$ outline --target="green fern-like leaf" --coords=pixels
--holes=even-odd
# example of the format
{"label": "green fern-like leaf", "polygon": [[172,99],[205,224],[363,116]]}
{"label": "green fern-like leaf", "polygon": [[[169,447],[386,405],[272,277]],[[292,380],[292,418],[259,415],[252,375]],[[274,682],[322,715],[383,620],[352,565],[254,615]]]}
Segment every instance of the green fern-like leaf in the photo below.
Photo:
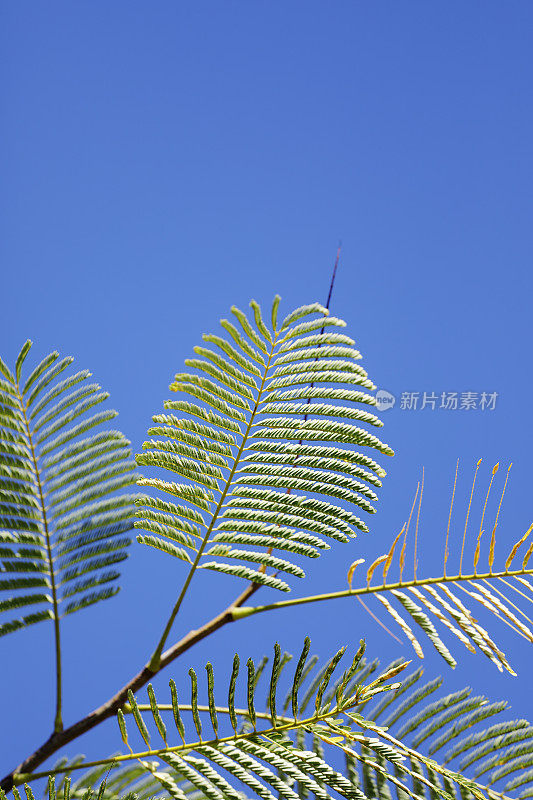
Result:
{"label": "green fern-like leaf", "polygon": [[[234,658],[225,707],[216,704],[214,671],[209,663],[206,668],[206,681],[202,687],[192,669],[189,702],[178,701],[175,681],[170,681],[171,703],[161,703],[150,685],[147,690],[148,703],[142,703],[130,692],[129,701],[118,713],[120,735],[129,752],[86,764],[79,760],[61,764],[54,771],[55,778],[89,766],[90,771],[71,784],[70,792],[76,797],[102,780],[104,769],[108,768],[104,798],[131,789],[160,797],[244,800],[241,793],[266,800],[306,798],[357,800],[403,798],[477,798],[483,800],[508,797],[503,793],[516,785],[527,798],[531,783],[529,768],[533,729],[523,720],[496,723],[485,729],[481,722],[503,712],[506,704],[490,703],[484,698],[472,697],[469,689],[439,696],[442,679],[422,683],[422,669],[397,682],[408,664],[397,660],[381,671],[376,662],[365,662],[363,642],[350,663],[339,673],[344,647],[319,669],[309,656],[310,643],[307,639],[292,675],[284,704],[280,693],[290,658],[276,644],[269,679],[261,681],[262,668],[250,661],[240,677],[240,658]],[[340,750],[346,756],[346,775],[330,765]],[[469,775],[447,765],[455,759]],[[508,781],[501,791],[490,787],[501,781]],[[258,700],[261,692],[267,703]]]}
{"label": "green fern-like leaf", "polygon": [[[228,338],[206,334],[204,341],[214,347],[195,347],[197,357],[185,362],[195,372],[179,373],[169,388],[185,398],[165,402],[166,413],[156,415],[137,463],[178,475],[178,481],[147,477],[139,483],[173,498],[144,497],[135,526],[146,531],[137,540],[190,563],[190,575],[198,568],[217,571],[284,591],[290,590],[284,575],[305,576],[302,567],[293,563],[294,556],[317,557],[331,539],[347,543],[358,530],[368,530],[359,512],[373,513],[383,468],[359,447],[392,456],[390,448],[360,424],[378,428],[383,424],[368,408],[376,405],[375,397],[367,392],[375,388],[358,361],[361,357],[350,338],[338,332],[346,323],[330,316],[325,308],[317,303],[299,308],[269,330],[258,304],[252,301],[253,320],[233,306],[234,322],[220,322]],[[271,318],[276,321],[279,298],[275,298]],[[192,527],[190,504],[199,508]],[[187,504],[174,504],[174,497]]]}
{"label": "green fern-like leaf", "polygon": [[53,620],[59,638],[59,618],[113,596],[118,590],[116,565],[126,558],[130,539],[127,534],[133,524],[133,495],[124,493],[135,481],[130,444],[120,432],[102,427],[117,415],[114,410],[101,410],[109,395],[89,380],[90,373],[84,370],[68,376],[67,371],[73,360],[52,353],[41,361],[24,381],[21,376],[32,343],[27,340],[18,357],[14,374],[2,360],[0,370],[5,378],[0,384],[0,589],[5,598],[0,601],[0,612],[7,614],[26,609],[30,612],[10,618],[0,626],[0,636],[44,620]]}

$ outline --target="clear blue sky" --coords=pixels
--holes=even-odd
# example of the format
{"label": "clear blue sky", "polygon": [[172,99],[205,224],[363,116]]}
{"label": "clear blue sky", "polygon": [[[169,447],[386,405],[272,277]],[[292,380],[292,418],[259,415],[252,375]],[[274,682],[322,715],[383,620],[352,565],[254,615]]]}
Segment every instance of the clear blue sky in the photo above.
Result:
{"label": "clear blue sky", "polygon": [[[495,410],[403,410],[398,406],[384,413],[384,437],[395,449],[370,536],[330,552],[313,568],[307,590],[342,587],[351,560],[381,554],[404,521],[421,469],[425,466],[426,488],[420,531],[427,570],[438,570],[453,471],[461,458],[459,509],[463,509],[475,461],[484,458],[480,476],[485,487],[494,462],[514,463],[499,528],[503,552],[531,523],[531,379],[532,55],[533,5],[529,2],[458,1],[233,2],[36,2],[3,4],[0,11],[1,175],[1,353],[11,363],[25,338],[33,338],[38,355],[54,349],[75,356],[111,393],[121,428],[139,450],[152,414],[160,410],[170,381],[206,329],[213,330],[232,302],[244,307],[252,296],[266,303],[279,291],[287,310],[306,301],[324,300],[339,238],[344,245],[331,309],[346,320],[376,384],[400,397],[402,392],[498,392]],[[120,597],[66,621],[66,721],[71,722],[115,691],[147,657],[175,595],[178,576],[166,558],[136,546],[125,569]],[[298,647],[306,632],[323,655],[367,632],[370,652],[389,660],[396,653],[411,655],[378,630],[355,603],[239,623],[165,672],[158,686],[211,658],[222,676],[228,670],[237,636],[242,656],[268,654],[277,636],[283,648]],[[3,694],[1,761],[6,770],[48,735],[52,711],[49,629],[41,625],[1,641]],[[520,701],[517,681],[501,675],[482,657],[462,653],[462,669],[452,672],[426,648],[428,676],[444,669],[451,690],[475,679],[477,690],[512,700],[514,717],[533,711],[533,701]],[[231,582],[216,582],[216,596],[199,580],[176,635],[200,623],[235,591]],[[109,724],[69,750],[94,756],[117,749],[116,730]],[[525,643],[492,623],[526,681],[532,653]]]}

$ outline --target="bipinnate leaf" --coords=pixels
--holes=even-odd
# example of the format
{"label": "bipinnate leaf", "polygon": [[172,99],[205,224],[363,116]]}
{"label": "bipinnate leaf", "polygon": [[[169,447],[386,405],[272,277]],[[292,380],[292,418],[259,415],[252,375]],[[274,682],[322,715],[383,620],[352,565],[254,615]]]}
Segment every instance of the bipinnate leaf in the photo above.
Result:
{"label": "bipinnate leaf", "polygon": [[0,381],[0,590],[0,612],[8,618],[0,626],[1,636],[44,620],[54,620],[57,635],[60,618],[113,596],[117,592],[118,564],[127,557],[136,494],[127,493],[136,479],[130,445],[121,432],[106,427],[117,413],[104,407],[108,396],[85,370],[69,374],[72,358],[60,358],[56,351],[48,355],[23,379],[32,342],[28,340],[20,350],[13,373],[2,361],[0,367],[4,379]]}
{"label": "bipinnate leaf", "polygon": [[139,541],[188,563],[190,574],[198,568],[218,572],[282,591],[290,591],[287,576],[304,577],[303,558],[315,558],[333,542],[349,542],[359,530],[369,530],[360,513],[373,513],[384,470],[368,452],[392,455],[392,450],[371,431],[383,426],[376,413],[375,387],[360,362],[353,340],[340,331],[346,326],[317,302],[297,309],[278,324],[279,297],[275,298],[270,315],[264,316],[258,303],[251,301],[252,316],[232,306],[232,320],[221,320],[224,336],[204,335],[205,346],[195,348],[196,358],[185,360],[189,371],[177,374],[170,388],[179,397],[164,403],[165,412],[155,416],[137,463],[155,472],[154,477],[144,477],[139,484],[155,493],[139,502],[138,520]]}

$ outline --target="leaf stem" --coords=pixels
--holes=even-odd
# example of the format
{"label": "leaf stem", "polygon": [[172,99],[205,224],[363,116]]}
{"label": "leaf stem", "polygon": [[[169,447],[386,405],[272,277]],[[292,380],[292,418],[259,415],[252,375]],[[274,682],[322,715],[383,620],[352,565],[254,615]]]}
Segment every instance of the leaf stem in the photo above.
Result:
{"label": "leaf stem", "polygon": [[[170,704],[162,704],[158,703],[157,707],[159,711],[172,711],[174,707]],[[151,706],[148,704],[143,704],[137,703],[138,710],[142,712],[151,712]],[[235,715],[249,717],[249,709],[243,709],[235,708]],[[221,706],[215,706],[216,712],[222,714],[230,714],[230,708]],[[271,719],[271,714],[267,712],[260,712],[256,710],[256,717],[262,719]],[[179,707],[180,711],[192,711],[194,707],[190,704],[181,704],[180,702]],[[202,705],[198,704],[196,707],[199,712],[210,712],[210,705]],[[285,722],[294,719],[291,717],[278,716],[277,719]],[[126,706],[122,709],[124,713],[131,713],[131,707]]]}
{"label": "leaf stem", "polygon": [[232,610],[234,619],[239,619],[259,613],[316,602],[342,598],[346,597],[380,593],[380,592],[413,587],[422,587],[437,584],[466,582],[466,581],[533,575],[533,569],[482,573],[468,575],[464,574],[434,578],[403,581],[375,586],[344,590],[282,601],[260,606],[241,606]]}
{"label": "leaf stem", "polygon": [[[126,754],[113,756],[98,760],[60,767],[56,769],[30,774],[18,773],[14,784],[19,785],[31,778],[32,780],[66,772],[73,770],[84,769],[110,764],[142,759],[153,756],[163,756],[168,753],[190,752],[207,745],[217,747],[224,743],[230,743],[244,739],[254,739],[259,736],[266,736],[310,725],[335,716],[340,712],[362,704],[358,699],[355,703],[351,697],[348,702],[340,709],[336,706],[317,712],[312,716],[302,720],[296,720],[292,717],[284,719],[283,723],[275,726],[271,725],[263,730],[254,730],[237,734],[233,733],[225,737],[221,737],[210,740],[201,740],[169,747],[164,747],[135,753],[131,752]],[[265,715],[269,720],[273,720],[270,715]],[[368,725],[372,730],[374,725]],[[367,721],[361,720],[363,724]]]}
{"label": "leaf stem", "polygon": [[38,462],[28,418],[26,413],[27,408],[17,382],[17,392],[23,414],[27,437],[33,464],[33,469],[38,491],[45,538],[52,599],[54,628],[56,671],[56,705],[54,723],[54,731],[59,732],[63,730],[62,713],[62,669],[61,646],[59,613],[55,575],[52,552],[52,546],[48,523],[43,489],[38,466]]}
{"label": "leaf stem", "polygon": [[204,550],[208,543],[214,525],[217,519],[230,486],[242,453],[244,449],[260,403],[262,394],[275,347],[276,347],[277,336],[275,336],[270,353],[256,401],[245,431],[242,436],[242,440],[232,468],[203,539],[171,614],[167,622],[160,640],[148,664],[148,668],[154,672],[158,670],[164,646],[169,635],[188,588],[199,563]]}

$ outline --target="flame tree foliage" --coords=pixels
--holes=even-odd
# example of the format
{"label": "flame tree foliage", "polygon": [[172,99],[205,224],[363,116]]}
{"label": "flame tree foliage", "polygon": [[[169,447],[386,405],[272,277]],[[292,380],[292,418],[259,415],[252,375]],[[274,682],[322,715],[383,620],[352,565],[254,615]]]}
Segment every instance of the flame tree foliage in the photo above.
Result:
{"label": "flame tree foliage", "polygon": [[[85,371],[70,372],[72,359],[50,354],[31,370],[27,365],[31,342],[24,343],[13,370],[0,358],[0,604],[2,637],[47,620],[55,643],[56,708],[50,737],[2,780],[0,798],[33,799],[42,778],[49,800],[162,797],[180,800],[302,799],[476,798],[533,797],[533,728],[526,720],[501,718],[506,706],[465,689],[446,694],[441,677],[428,680],[401,658],[384,667],[366,656],[363,639],[323,660],[310,654],[310,640],[295,644],[295,659],[273,642],[272,656],[257,663],[235,657],[226,674],[216,678],[209,662],[203,677],[190,668],[187,686],[169,680],[169,690],[156,696],[151,679],[200,640],[221,627],[249,616],[296,605],[337,601],[354,596],[375,603],[423,658],[422,641],[432,645],[452,669],[457,663],[457,647],[464,647],[515,675],[505,654],[474,615],[478,605],[531,642],[533,638],[523,606],[532,601],[529,531],[519,538],[502,565],[494,562],[498,513],[491,531],[485,534],[487,500],[496,474],[494,469],[484,506],[472,566],[462,568],[471,506],[465,524],[459,567],[448,568],[449,523],[441,576],[421,577],[417,570],[418,519],[422,493],[417,493],[407,524],[359,582],[361,558],[352,562],[345,587],[331,593],[276,600],[264,606],[248,602],[265,586],[284,594],[305,577],[305,563],[331,547],[351,543],[358,531],[366,531],[384,475],[383,458],[394,453],[380,438],[374,386],[344,325],[319,303],[300,307],[281,320],[277,296],[267,317],[253,300],[249,316],[234,306],[220,333],[207,336],[170,385],[173,395],[155,416],[141,453],[133,461],[129,441],[108,425],[116,413],[103,406],[108,397]],[[103,705],[69,727],[63,726],[61,628],[65,617],[117,593],[118,563],[126,558],[134,529],[138,545],[154,548],[173,560],[181,588],[148,664]],[[205,625],[172,643],[172,627],[197,569],[225,573],[241,592],[233,603]],[[110,716],[116,718],[118,751],[91,762],[68,756],[68,744]],[[409,528],[418,497],[413,574],[404,575]],[[489,539],[487,566],[480,563],[480,541]]]}

